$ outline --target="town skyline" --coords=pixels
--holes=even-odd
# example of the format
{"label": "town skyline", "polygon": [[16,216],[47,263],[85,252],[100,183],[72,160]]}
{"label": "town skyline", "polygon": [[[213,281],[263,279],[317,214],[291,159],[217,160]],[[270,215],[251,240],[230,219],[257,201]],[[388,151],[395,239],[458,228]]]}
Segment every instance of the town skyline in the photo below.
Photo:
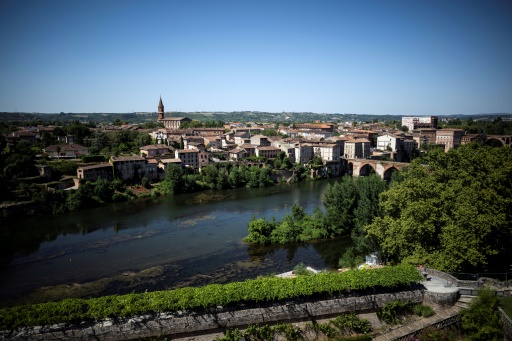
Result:
{"label": "town skyline", "polygon": [[54,1],[46,3],[5,1],[0,12],[0,44],[5,47],[0,70],[4,76],[0,86],[0,112],[78,113],[109,112],[154,112],[160,94],[168,112],[232,112],[236,111],[329,113],[371,115],[470,115],[512,112],[512,47],[508,42],[512,32],[512,6],[506,0],[483,3],[476,1],[430,2],[426,3],[401,1],[360,3],[325,1],[320,3],[298,2],[249,2],[224,1],[213,3],[202,1],[192,3],[151,1],[142,3],[131,1],[73,3]]}

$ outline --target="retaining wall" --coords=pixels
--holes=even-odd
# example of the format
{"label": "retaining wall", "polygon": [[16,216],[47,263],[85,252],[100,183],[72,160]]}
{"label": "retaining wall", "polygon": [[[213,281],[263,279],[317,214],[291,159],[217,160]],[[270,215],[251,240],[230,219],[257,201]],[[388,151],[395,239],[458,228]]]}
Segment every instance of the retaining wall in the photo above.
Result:
{"label": "retaining wall", "polygon": [[76,325],[61,324],[45,327],[35,327],[6,332],[0,332],[0,337],[7,339],[40,340],[122,340],[165,335],[182,335],[186,333],[213,332],[228,328],[242,327],[251,324],[271,323],[280,321],[301,320],[334,316],[348,311],[361,312],[375,311],[389,301],[400,300],[418,303],[423,301],[423,290],[416,289],[407,291],[360,296],[342,297],[322,300],[299,302],[287,302],[257,307],[251,307],[232,309],[226,309],[219,307],[213,311],[201,313],[188,313],[180,312],[138,316],[133,318],[115,320],[109,319],[96,323],[83,323]]}

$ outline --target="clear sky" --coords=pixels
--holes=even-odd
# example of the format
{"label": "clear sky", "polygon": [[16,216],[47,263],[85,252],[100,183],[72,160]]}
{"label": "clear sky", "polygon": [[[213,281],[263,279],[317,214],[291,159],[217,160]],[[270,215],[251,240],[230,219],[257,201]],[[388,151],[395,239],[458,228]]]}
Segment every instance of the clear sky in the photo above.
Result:
{"label": "clear sky", "polygon": [[102,0],[1,0],[0,5],[0,111],[37,112],[119,112],[156,111],[160,94],[167,111],[225,111],[248,110],[277,112],[286,111],[328,113],[419,115],[467,114],[512,112],[512,1],[434,0],[319,1],[211,0],[200,1]]}

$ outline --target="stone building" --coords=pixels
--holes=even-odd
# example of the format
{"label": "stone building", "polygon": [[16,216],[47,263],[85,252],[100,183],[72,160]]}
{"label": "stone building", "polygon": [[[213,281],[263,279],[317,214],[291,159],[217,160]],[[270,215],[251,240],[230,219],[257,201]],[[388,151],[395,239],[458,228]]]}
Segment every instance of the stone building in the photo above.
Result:
{"label": "stone building", "polygon": [[87,181],[95,181],[101,178],[109,180],[113,180],[113,169],[111,163],[100,163],[100,164],[78,167],[77,170],[77,175],[78,179],[83,179]]}
{"label": "stone building", "polygon": [[146,171],[146,159],[141,156],[112,156],[109,162],[113,165],[115,176],[121,180],[140,179],[145,175]]}
{"label": "stone building", "polygon": [[160,99],[158,107],[158,117],[157,121],[163,123],[164,127],[168,129],[179,129],[181,124],[182,123],[187,122],[191,122],[192,120],[186,117],[177,117],[165,118],[164,106],[161,97],[160,98]]}

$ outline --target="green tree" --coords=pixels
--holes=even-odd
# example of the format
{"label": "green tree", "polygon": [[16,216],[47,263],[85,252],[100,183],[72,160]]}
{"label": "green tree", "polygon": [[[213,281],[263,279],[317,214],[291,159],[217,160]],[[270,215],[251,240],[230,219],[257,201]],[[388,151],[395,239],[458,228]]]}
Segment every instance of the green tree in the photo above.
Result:
{"label": "green tree", "polygon": [[493,291],[484,288],[479,290],[477,299],[471,303],[469,309],[462,311],[462,329],[468,340],[473,341],[498,341],[503,340],[503,328],[498,309],[499,301]]}
{"label": "green tree", "polygon": [[165,180],[161,183],[160,187],[165,195],[173,195],[181,192],[183,188],[184,183],[183,178],[183,173],[182,168],[172,163],[167,165],[166,172],[166,176]]}
{"label": "green tree", "polygon": [[327,214],[327,218],[330,223],[330,230],[331,234],[337,234],[350,233],[355,225],[354,212],[357,202],[357,189],[354,182],[350,176],[346,175],[339,181],[338,181],[333,185],[327,185],[323,199],[323,203],[326,209]]}
{"label": "green tree", "polygon": [[409,169],[403,173],[403,180],[392,185],[390,189],[382,194],[381,201],[382,217],[377,217],[365,229],[369,237],[377,243],[386,257],[395,263],[403,262],[417,264],[426,263],[438,269],[446,271],[473,271],[507,257],[512,234],[512,150],[508,148],[493,148],[469,144],[445,153],[436,149],[431,150],[421,164],[419,160],[413,161]]}

